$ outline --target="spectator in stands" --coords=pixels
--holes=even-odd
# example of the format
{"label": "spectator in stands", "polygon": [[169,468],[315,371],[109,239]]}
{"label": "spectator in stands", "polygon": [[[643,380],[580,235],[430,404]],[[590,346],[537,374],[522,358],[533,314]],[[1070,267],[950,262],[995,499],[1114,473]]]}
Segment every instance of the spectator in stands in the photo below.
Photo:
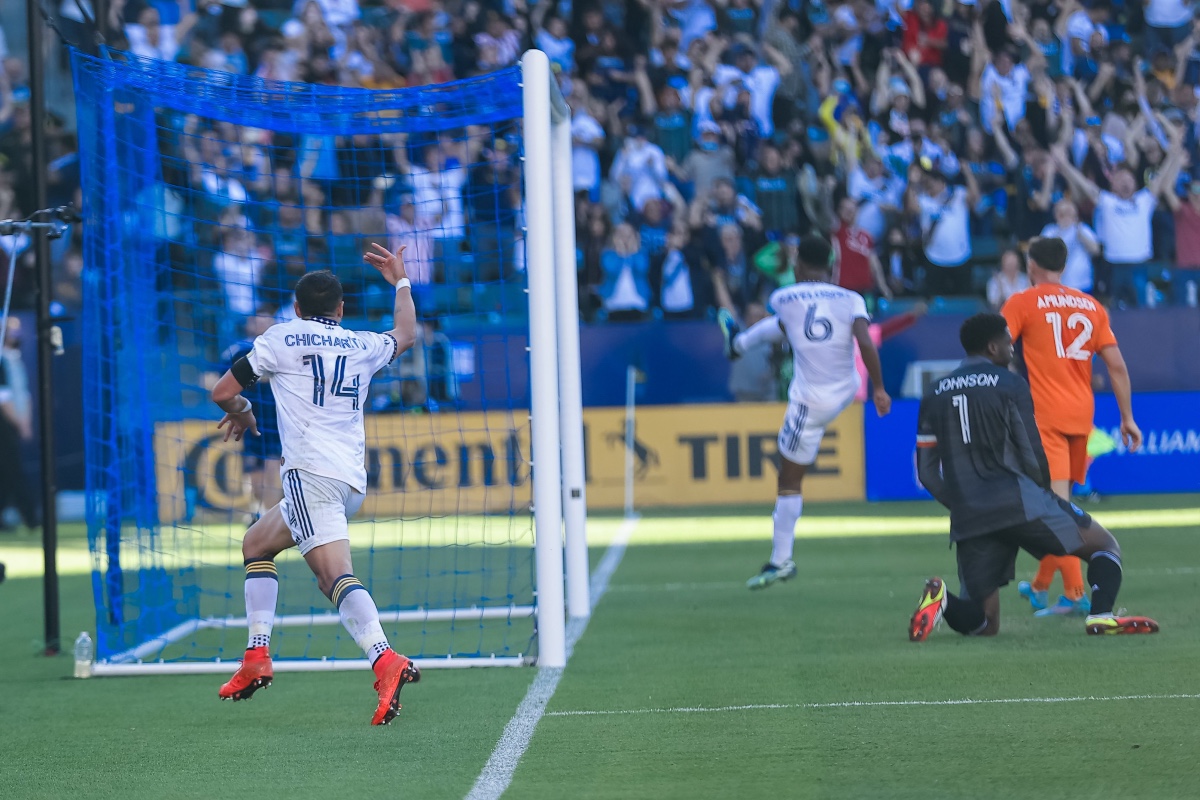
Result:
{"label": "spectator in stands", "polygon": [[665,159],[662,149],[648,140],[645,129],[640,125],[634,124],[627,127],[625,142],[613,162],[610,177],[620,188],[635,210],[641,210],[648,201],[664,199],[668,176]]}
{"label": "spectator in stands", "polygon": [[676,177],[690,185],[695,198],[707,197],[710,193],[718,180],[732,182],[736,174],[736,159],[733,149],[723,141],[721,127],[713,121],[704,121],[699,123],[699,137],[696,148],[687,155],[682,164],[682,168],[676,171]]}
{"label": "spectator in stands", "polygon": [[1081,62],[1086,62],[1094,47],[1102,48],[1108,45],[1108,32],[1105,26],[1110,16],[1111,10],[1111,0],[1092,0],[1086,8],[1082,7],[1074,0],[1068,0],[1059,10],[1060,37],[1064,43],[1062,50],[1062,70],[1065,75],[1076,76],[1076,66]]}
{"label": "spectator in stands", "polygon": [[713,268],[714,291],[718,307],[728,309],[737,319],[742,320],[748,305],[756,303],[765,303],[769,294],[775,287],[775,283],[757,268],[751,258],[752,248],[748,247],[742,228],[735,221],[728,221],[721,224],[717,232],[718,246],[710,256]]}
{"label": "spectator in stands", "polygon": [[852,198],[844,197],[837,204],[837,220],[832,244],[835,256],[834,279],[837,285],[858,292],[868,298],[868,303],[871,307],[876,296],[892,299],[892,293],[876,251],[874,241],[868,233],[857,226],[859,208]]}
{"label": "spectator in stands", "polygon": [[[182,45],[190,30],[197,22],[197,15],[188,11],[189,5],[183,0],[178,2],[180,19],[177,24],[162,24],[159,10],[154,4],[143,5],[135,24],[126,24],[124,30],[129,46],[130,52],[142,57],[173,61],[180,52]],[[113,7],[124,7],[124,0],[117,0]]]}
{"label": "spectator in stands", "polygon": [[1181,201],[1172,187],[1163,189],[1163,195],[1174,217],[1176,241],[1176,263],[1172,275],[1173,292],[1176,301],[1193,308],[1200,304],[1200,239],[1200,180],[1191,180],[1188,185],[1186,200]]}
{"label": "spectator in stands", "polygon": [[1024,259],[1020,252],[1010,248],[1002,254],[999,269],[989,278],[986,289],[988,305],[997,312],[1011,296],[1030,287],[1030,282],[1024,271]]}
{"label": "spectator in stands", "polygon": [[598,291],[608,318],[613,321],[632,321],[644,318],[650,308],[649,261],[646,253],[642,248],[637,230],[629,222],[623,222],[614,229],[609,246],[601,255],[601,266],[605,281]]}
{"label": "spectator in stands", "polygon": [[233,314],[246,317],[253,315],[259,306],[259,291],[264,271],[264,263],[257,249],[256,235],[249,228],[249,221],[235,207],[222,216],[220,230],[220,248],[213,258],[213,270],[222,285],[228,310]]}
{"label": "spectator in stands", "polygon": [[1055,222],[1046,226],[1041,232],[1041,236],[1047,238],[1059,238],[1066,244],[1068,253],[1066,265],[1061,280],[1063,285],[1085,292],[1092,292],[1094,282],[1093,258],[1101,254],[1101,246],[1095,232],[1090,226],[1080,221],[1077,206],[1069,199],[1061,199],[1054,206]]}
{"label": "spectator in stands", "polygon": [[974,177],[969,170],[963,173],[968,185],[950,187],[941,168],[927,159],[922,159],[921,169],[924,175],[919,188],[909,188],[908,211],[919,217],[923,255],[926,263],[926,293],[930,295],[961,295],[970,293],[972,275],[968,264],[972,251],[970,237],[970,209],[977,204],[979,197]]}
{"label": "spectator in stands", "polygon": [[1053,151],[1056,163],[1073,187],[1097,207],[1097,235],[1104,249],[1104,258],[1111,272],[1100,291],[1123,303],[1137,305],[1144,302],[1153,307],[1155,300],[1148,292],[1148,275],[1144,265],[1153,258],[1152,237],[1152,219],[1163,185],[1173,185],[1184,155],[1177,141],[1172,147],[1168,162],[1145,189],[1138,190],[1136,177],[1127,165],[1119,166],[1112,175],[1112,192],[1102,190],[1072,165],[1061,145]]}
{"label": "spectator in stands", "polygon": [[651,260],[649,281],[658,306],[666,319],[691,319],[703,317],[713,304],[713,283],[711,275],[705,269],[701,250],[691,242],[691,232],[685,220],[676,220],[667,238],[665,251]]}
{"label": "spectator in stands", "polygon": [[489,71],[502,68],[516,63],[520,56],[521,37],[504,15],[494,11],[488,11],[484,30],[474,36],[474,42],[478,52],[478,66],[481,71]]}
{"label": "spectator in stands", "polygon": [[929,0],[918,0],[913,9],[905,14],[904,21],[903,48],[910,62],[919,68],[929,68],[942,66],[943,53],[947,46],[949,29],[946,21],[936,14],[933,3]]}
{"label": "spectator in stands", "polygon": [[418,220],[415,198],[411,192],[405,192],[400,195],[399,214],[388,214],[386,221],[389,238],[389,249],[393,252],[399,252],[399,248],[403,247],[406,273],[414,285],[423,285],[432,283],[434,279],[434,238],[424,222]]}
{"label": "spectator in stands", "polygon": [[1146,25],[1144,32],[1144,52],[1148,55],[1164,51],[1171,51],[1187,38],[1191,32],[1193,16],[1196,10],[1192,0],[1145,0],[1144,18]]}
{"label": "spectator in stands", "polygon": [[897,217],[901,210],[905,188],[902,180],[895,175],[885,171],[882,160],[871,150],[864,155],[861,165],[854,167],[849,176],[847,190],[849,197],[859,204],[857,223],[877,242],[882,241],[889,220]]}
{"label": "spectator in stands", "polygon": [[591,112],[586,94],[580,84],[581,91],[575,93],[572,106],[572,123],[571,128],[573,145],[572,160],[573,187],[576,192],[584,191],[593,202],[599,200],[601,181],[601,165],[599,153],[605,142],[606,135],[603,126]]}
{"label": "spectator in stands", "polygon": [[760,168],[754,178],[755,203],[761,210],[763,232],[770,238],[777,239],[796,227],[799,213],[798,204],[798,190],[795,170],[785,170],[782,154],[773,144],[765,143],[760,149]]}

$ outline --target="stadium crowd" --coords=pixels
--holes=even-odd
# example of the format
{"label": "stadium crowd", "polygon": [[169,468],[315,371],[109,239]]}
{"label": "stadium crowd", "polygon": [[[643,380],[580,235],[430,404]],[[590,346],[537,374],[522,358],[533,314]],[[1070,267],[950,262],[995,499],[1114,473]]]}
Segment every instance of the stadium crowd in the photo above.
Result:
{"label": "stadium crowd", "polygon": [[[374,88],[413,86],[478,75],[514,64],[530,45],[547,52],[572,110],[581,310],[587,320],[704,317],[720,306],[753,318],[772,288],[787,280],[798,236],[816,230],[836,242],[837,280],[879,302],[901,297],[976,297],[995,306],[1025,285],[1021,248],[1040,233],[1064,237],[1071,253],[1065,282],[1124,307],[1174,302],[1196,306],[1200,263],[1200,32],[1192,0],[945,0],[564,0],[531,4],[521,0],[391,0],[377,7],[352,0],[179,0],[115,0],[109,6],[109,43],[136,54],[276,80]],[[166,223],[181,197],[204,199],[188,212],[217,222],[202,236],[230,311],[249,316],[263,303],[254,286],[274,274],[284,290],[313,261],[359,263],[356,233],[374,224],[408,247],[414,281],[430,286],[497,279],[521,267],[519,174],[505,138],[459,136],[426,143],[310,135],[291,143],[289,158],[259,131],[192,118],[163,121],[174,164],[164,166]],[[23,65],[8,58],[0,87],[0,218],[27,213],[30,127]],[[51,146],[54,200],[72,200],[79,177],[71,134],[56,129]],[[56,250],[61,302],[78,304],[79,253],[65,243]],[[29,243],[10,236],[3,240],[3,258],[21,258]],[[516,253],[462,265],[462,253]]]}

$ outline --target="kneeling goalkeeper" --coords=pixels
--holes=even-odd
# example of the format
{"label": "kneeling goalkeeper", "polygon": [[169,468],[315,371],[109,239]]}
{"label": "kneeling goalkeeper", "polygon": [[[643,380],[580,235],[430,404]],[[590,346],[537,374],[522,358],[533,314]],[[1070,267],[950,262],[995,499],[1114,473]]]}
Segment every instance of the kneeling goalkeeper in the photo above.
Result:
{"label": "kneeling goalkeeper", "polygon": [[910,640],[924,642],[941,618],[962,635],[996,635],[999,631],[999,589],[1014,578],[1017,552],[1022,548],[1038,559],[1048,555],[1074,555],[1088,564],[1087,579],[1092,588],[1091,612],[1084,621],[1087,634],[1154,633],[1159,625],[1147,617],[1114,616],[1113,609],[1122,578],[1120,548],[1114,537],[1081,509],[1051,492],[1047,461],[1035,421],[1029,384],[1007,368],[1013,359],[1013,343],[1004,316],[982,313],[965,321],[959,337],[967,356],[959,368],[929,387],[921,403],[918,427],[918,471],[921,484],[951,512],[951,539],[956,545],[961,595],[950,594],[939,577],[929,579],[910,625]]}
{"label": "kneeling goalkeeper", "polygon": [[415,341],[416,315],[401,251],[394,255],[379,245],[364,257],[396,290],[393,329],[383,334],[342,329],[343,291],[338,279],[326,270],[305,274],[296,285],[295,320],[273,326],[256,338],[249,354],[238,360],[213,389],[212,398],[226,414],[217,427],[228,427],[225,438],[239,440],[247,433],[258,434],[250,402],[240,394],[260,379],[269,377],[277,408],[282,449],[281,474],[284,498],[246,532],[242,548],[246,569],[245,594],[249,640],[244,660],[233,677],[218,690],[221,699],[244,700],[273,680],[269,647],[279,587],[274,557],[290,547],[297,546],[325,594],[337,608],[344,626],[367,656],[377,677],[378,702],[371,724],[388,724],[398,711],[402,685],[419,680],[421,674],[411,660],[392,650],[380,624],[377,607],[366,587],[354,576],[349,537],[349,520],[362,505],[366,491],[364,410],[371,376],[411,347]]}

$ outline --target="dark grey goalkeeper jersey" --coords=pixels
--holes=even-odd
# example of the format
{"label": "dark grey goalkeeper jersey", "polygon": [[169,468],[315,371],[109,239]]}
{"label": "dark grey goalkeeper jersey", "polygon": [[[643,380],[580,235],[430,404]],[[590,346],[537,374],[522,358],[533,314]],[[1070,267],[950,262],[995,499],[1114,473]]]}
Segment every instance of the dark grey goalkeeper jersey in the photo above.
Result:
{"label": "dark grey goalkeeper jersey", "polygon": [[930,387],[921,402],[918,426],[919,469],[922,483],[951,513],[951,539],[956,541],[984,535],[1061,511],[1049,489],[1049,474],[1046,458],[1034,418],[1033,404],[1029,386],[1021,377],[980,357],[967,358],[960,367]]}

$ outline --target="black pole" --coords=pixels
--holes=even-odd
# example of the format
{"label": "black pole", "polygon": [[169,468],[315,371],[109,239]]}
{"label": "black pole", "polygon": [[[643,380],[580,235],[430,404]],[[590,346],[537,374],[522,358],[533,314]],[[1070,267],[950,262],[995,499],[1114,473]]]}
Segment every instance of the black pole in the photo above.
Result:
{"label": "black pole", "polygon": [[[98,37],[100,42],[107,43],[107,21],[109,6],[108,0],[93,0],[92,9],[95,19],[95,32]],[[96,44],[94,43],[87,43],[90,45]],[[90,53],[95,51],[89,49]]]}
{"label": "black pole", "polygon": [[[37,268],[38,370],[42,493],[42,536],[44,556],[45,655],[57,655],[61,646],[59,589],[56,558],[57,540],[55,453],[53,427],[53,392],[52,369],[54,325],[50,315],[52,275],[48,240],[43,232],[33,236]],[[45,113],[45,73],[43,59],[43,24],[37,0],[27,0],[27,39],[29,51],[29,65],[32,137],[32,185],[35,209],[46,208],[46,183],[47,161]]]}

